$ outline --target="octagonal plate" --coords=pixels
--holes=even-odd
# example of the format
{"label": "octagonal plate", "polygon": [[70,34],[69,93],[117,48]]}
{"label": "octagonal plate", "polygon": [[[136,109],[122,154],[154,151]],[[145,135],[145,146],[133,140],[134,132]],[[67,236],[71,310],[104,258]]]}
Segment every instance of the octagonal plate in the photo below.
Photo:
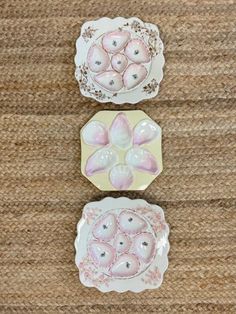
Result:
{"label": "octagonal plate", "polygon": [[98,189],[106,191],[127,190],[143,190],[161,173],[162,169],[161,130],[160,126],[142,111],[138,110],[133,111],[101,111],[94,115],[81,130],[81,170],[83,175],[95,185]]}

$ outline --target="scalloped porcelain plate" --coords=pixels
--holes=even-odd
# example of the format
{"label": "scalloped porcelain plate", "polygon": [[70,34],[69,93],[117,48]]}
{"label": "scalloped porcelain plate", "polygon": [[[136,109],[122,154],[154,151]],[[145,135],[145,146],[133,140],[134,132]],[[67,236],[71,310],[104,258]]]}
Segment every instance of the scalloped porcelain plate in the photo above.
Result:
{"label": "scalloped porcelain plate", "polygon": [[163,44],[159,36],[159,31],[157,25],[146,23],[135,17],[127,19],[120,17],[112,19],[105,17],[94,21],[87,22],[82,25],[81,34],[76,43],[76,52],[75,59],[76,69],[75,74],[76,78],[79,83],[81,92],[84,96],[93,98],[100,102],[112,102],[116,104],[130,103],[134,104],[144,99],[154,98],[158,93],[159,85],[163,77],[164,56],[163,55]]}
{"label": "scalloped porcelain plate", "polygon": [[103,292],[113,291],[122,292],[129,291],[140,292],[146,289],[156,289],[162,284],[164,273],[168,266],[168,259],[169,243],[168,239],[169,229],[168,225],[165,220],[162,208],[156,205],[150,204],[141,199],[131,200],[125,197],[117,198],[108,197],[100,201],[89,203],[84,207],[82,217],[77,226],[77,236],[75,242],[76,254],[75,259],[76,264],[79,269],[80,279],[85,286],[91,287],[95,287]]}

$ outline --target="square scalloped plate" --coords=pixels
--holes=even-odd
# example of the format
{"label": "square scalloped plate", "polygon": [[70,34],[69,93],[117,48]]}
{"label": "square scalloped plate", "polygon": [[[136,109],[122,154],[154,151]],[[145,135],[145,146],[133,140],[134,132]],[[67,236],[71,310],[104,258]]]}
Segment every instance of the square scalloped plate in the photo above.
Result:
{"label": "square scalloped plate", "polygon": [[89,203],[84,207],[82,217],[77,226],[77,236],[75,242],[76,255],[75,260],[80,276],[80,280],[86,287],[95,287],[103,292],[115,291],[120,292],[132,291],[133,292],[140,292],[146,289],[156,289],[162,284],[164,273],[168,266],[168,262],[169,240],[168,242],[169,228],[165,220],[162,208],[156,205],[150,204],[143,200],[139,199],[133,200],[123,197],[115,199],[115,198],[108,197],[100,201]]}
{"label": "square scalloped plate", "polygon": [[[127,19],[120,17],[112,19],[105,17],[94,21],[90,21],[83,24],[81,30],[81,34],[76,42],[76,48],[75,63],[76,67],[75,76],[80,86],[80,90],[83,95],[87,97],[90,97],[100,102],[112,102],[116,104],[130,103],[133,104],[143,100],[155,97],[158,93],[160,83],[163,77],[163,72],[164,60],[163,51],[164,47],[159,35],[159,31],[157,26],[150,23],[146,23],[135,17]],[[94,79],[95,75],[90,69],[88,62],[88,53],[90,48],[95,44],[102,48],[102,37],[112,31],[126,31],[130,33],[130,40],[137,39],[143,42],[148,49],[150,60],[142,65],[146,68],[146,77],[138,84],[133,88],[128,89],[127,86],[122,88],[117,91],[113,92],[103,87]],[[127,68],[120,74],[124,83],[124,74]],[[112,58],[113,54],[109,52],[108,54],[110,60]],[[123,49],[118,52],[124,54],[127,53]],[[113,70],[111,63],[107,70]],[[131,62],[128,57],[128,67]]]}

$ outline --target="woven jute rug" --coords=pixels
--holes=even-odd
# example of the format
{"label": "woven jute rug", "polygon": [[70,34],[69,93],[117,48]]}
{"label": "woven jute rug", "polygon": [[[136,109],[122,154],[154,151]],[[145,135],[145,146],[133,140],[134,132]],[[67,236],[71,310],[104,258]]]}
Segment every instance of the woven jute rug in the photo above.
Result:
{"label": "woven jute rug", "polygon": [[[234,0],[139,0],[92,1],[84,0],[1,0],[0,5],[0,230],[0,313],[206,313],[236,313],[236,167],[236,105],[235,101],[236,63],[236,4]],[[80,129],[98,110],[119,108],[111,104],[102,105],[81,96],[74,74],[75,41],[79,34],[81,25],[87,20],[95,19],[104,16],[136,16],[145,21],[158,24],[165,47],[166,63],[158,97],[149,101],[144,101],[137,105],[121,105],[121,109],[142,109],[163,127],[163,149],[164,171],[145,192],[106,193],[98,191],[80,172]],[[74,241],[76,233],[76,223],[80,219],[83,206],[90,201],[99,200],[107,195],[146,199],[149,203],[156,203],[163,207],[171,230],[170,239],[169,268],[160,289],[137,294],[131,293],[118,294],[114,292],[103,294],[93,288],[86,288],[81,285],[74,262]]]}

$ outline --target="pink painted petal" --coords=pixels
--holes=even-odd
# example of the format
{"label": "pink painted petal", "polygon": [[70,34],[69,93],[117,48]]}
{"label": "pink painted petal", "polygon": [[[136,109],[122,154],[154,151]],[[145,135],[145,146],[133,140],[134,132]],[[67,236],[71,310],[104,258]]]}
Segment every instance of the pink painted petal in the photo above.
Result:
{"label": "pink painted petal", "polygon": [[127,253],[120,255],[112,266],[110,270],[112,276],[117,277],[129,277],[134,275],[138,272],[140,265],[138,260],[136,256],[132,254],[128,254]]}
{"label": "pink painted petal", "polygon": [[117,224],[115,215],[111,214],[107,214],[107,215],[103,217],[97,222],[93,228],[93,235],[98,239],[104,241],[109,241],[113,238],[117,231]]}
{"label": "pink painted petal", "polygon": [[131,130],[128,120],[125,114],[123,113],[119,113],[114,119],[111,126],[110,131],[110,137],[111,143],[119,148],[123,149],[127,149],[131,144],[132,131]]}
{"label": "pink painted petal", "polygon": [[115,71],[119,72],[123,72],[127,66],[128,62],[128,60],[124,54],[119,53],[114,55],[113,54],[111,61],[112,66]]}
{"label": "pink painted petal", "polygon": [[109,67],[110,63],[109,57],[106,51],[101,47],[97,45],[94,45],[89,48],[87,59],[90,70],[97,73],[100,72],[104,71]]}
{"label": "pink painted petal", "polygon": [[151,233],[147,232],[145,232],[138,234],[134,239],[134,249],[135,253],[143,262],[148,263],[153,257],[155,249],[155,239],[153,235]]}
{"label": "pink painted petal", "polygon": [[130,238],[127,234],[123,233],[118,233],[114,241],[113,246],[116,250],[119,253],[123,253],[128,251],[130,247],[132,242]]}
{"label": "pink painted petal", "polygon": [[85,169],[85,172],[87,176],[91,176],[97,173],[100,173],[108,170],[109,169],[117,162],[118,158],[117,153],[113,150],[109,148],[103,148],[99,150],[98,150],[88,158]]}
{"label": "pink painted petal", "polygon": [[109,244],[97,241],[92,241],[89,246],[89,253],[93,260],[98,266],[106,268],[110,266],[112,266],[111,265],[115,258],[115,252],[114,248],[110,245]]}
{"label": "pink painted petal", "polygon": [[87,145],[100,145],[104,146],[108,144],[109,143],[108,132],[105,125],[101,122],[97,121],[92,121],[88,123],[87,123],[83,129],[82,130],[82,137],[84,141]]}
{"label": "pink painted petal", "polygon": [[123,86],[123,80],[121,74],[115,71],[110,70],[99,74],[94,77],[95,81],[102,87],[108,90],[109,91],[116,92],[120,90]]}
{"label": "pink painted petal", "polygon": [[133,181],[133,176],[132,172],[128,166],[124,165],[118,165],[116,166],[115,166],[111,169],[109,177],[111,184],[118,190],[125,190],[129,188]]}
{"label": "pink painted petal", "polygon": [[141,145],[147,143],[148,143],[153,140],[158,136],[160,136],[161,132],[161,129],[153,120],[149,119],[145,119],[141,121],[135,126],[134,131],[133,143],[137,145]]}
{"label": "pink painted petal", "polygon": [[149,50],[147,46],[142,39],[134,39],[130,41],[129,42],[125,49],[125,53],[126,55],[132,62],[137,63],[146,63],[150,61],[150,55]]}
{"label": "pink painted petal", "polygon": [[127,152],[126,159],[126,163],[131,166],[132,166],[138,170],[151,173],[152,174],[157,174],[159,170],[158,169],[157,163],[155,157],[147,150],[143,149],[139,147],[135,147],[131,149]]}
{"label": "pink painted petal", "polygon": [[108,52],[110,53],[114,53],[118,52],[123,49],[130,38],[130,33],[127,31],[112,31],[114,32],[109,32],[105,34],[102,40],[102,44],[104,49]]}
{"label": "pink painted petal", "polygon": [[129,90],[137,86],[138,85],[146,78],[147,74],[147,69],[142,65],[133,63],[128,66],[123,75],[123,78],[124,86]]}
{"label": "pink painted petal", "polygon": [[123,232],[130,234],[135,234],[140,233],[143,229],[147,228],[147,224],[145,220],[140,217],[135,213],[131,211],[125,210],[121,212],[118,219],[120,228]]}

